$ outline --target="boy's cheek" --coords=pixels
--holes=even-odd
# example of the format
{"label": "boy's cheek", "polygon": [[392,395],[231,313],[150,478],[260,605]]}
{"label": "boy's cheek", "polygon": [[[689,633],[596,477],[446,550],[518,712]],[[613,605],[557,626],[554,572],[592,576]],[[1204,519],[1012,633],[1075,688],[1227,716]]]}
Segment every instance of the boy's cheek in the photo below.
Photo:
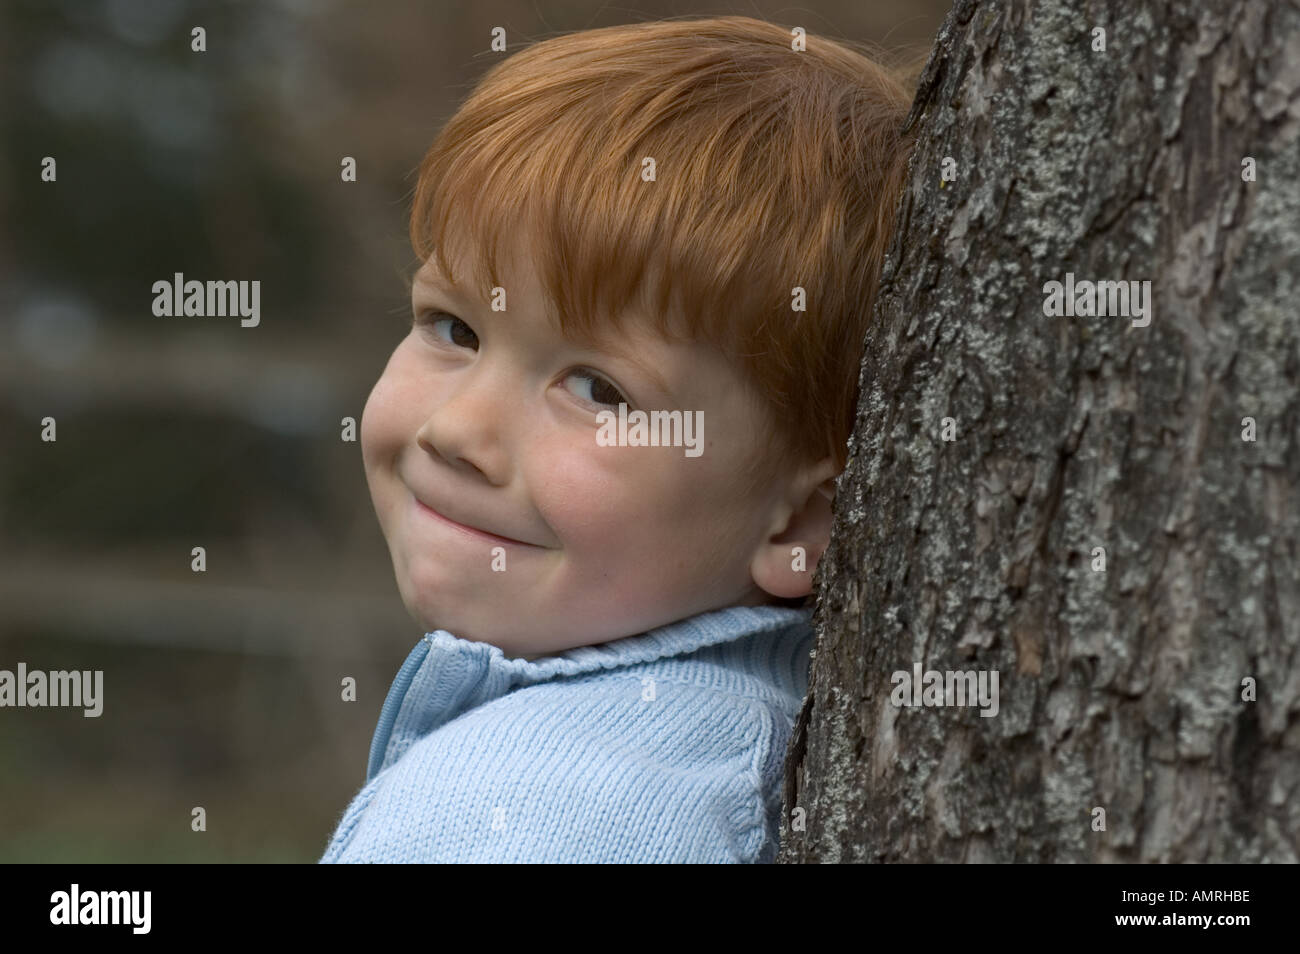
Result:
{"label": "boy's cheek", "polygon": [[392,429],[391,412],[391,394],[392,382],[387,372],[377,380],[371,391],[363,408],[359,429],[360,444],[367,467],[371,466],[372,458],[376,456],[380,446],[388,437],[388,432]]}
{"label": "boy's cheek", "polygon": [[588,476],[571,482],[558,497],[552,497],[548,521],[556,530],[569,558],[594,567],[607,577],[629,573],[664,575],[684,562],[682,554],[693,549],[708,548],[714,544],[713,511],[695,506],[688,492],[685,500],[671,489],[663,486],[645,469],[640,474],[604,475],[597,481]]}
{"label": "boy's cheek", "polygon": [[582,483],[567,488],[562,499],[552,498],[543,514],[557,534],[564,549],[570,558],[585,561],[621,561],[626,554],[638,554],[646,551],[649,538],[655,536],[670,519],[664,514],[655,515],[635,489],[626,485],[611,493],[612,487],[604,482],[598,484]]}
{"label": "boy's cheek", "polygon": [[594,436],[590,447],[581,437],[551,432],[538,434],[537,439],[523,450],[526,460],[525,477],[533,503],[544,520],[563,538],[575,545],[599,539],[618,525],[621,514],[628,510],[628,497],[634,498],[639,494],[634,475],[621,469],[618,462],[595,452]]}
{"label": "boy's cheek", "polygon": [[419,417],[420,395],[399,371],[391,365],[374,385],[366,401],[359,424],[359,441],[367,469],[387,461],[395,462],[396,455],[405,444],[414,442],[416,434],[423,422]]}

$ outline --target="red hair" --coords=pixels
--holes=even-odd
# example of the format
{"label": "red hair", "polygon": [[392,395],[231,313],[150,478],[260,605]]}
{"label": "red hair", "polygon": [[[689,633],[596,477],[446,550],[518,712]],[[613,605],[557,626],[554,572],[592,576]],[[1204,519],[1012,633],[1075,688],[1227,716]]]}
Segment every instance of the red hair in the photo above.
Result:
{"label": "red hair", "polygon": [[[491,68],[439,134],[421,162],[410,224],[411,242],[422,263],[436,250],[439,268],[456,284],[445,249],[450,228],[469,230],[475,285],[483,294],[498,284],[500,240],[524,238],[561,332],[577,342],[593,343],[632,306],[663,336],[712,343],[735,363],[772,412],[763,452],[793,454],[799,463],[831,455],[842,470],[855,417],[862,345],[913,142],[899,133],[911,103],[910,83],[866,53],[871,47],[810,35],[802,52],[792,50],[792,31],[743,16],[624,24],[554,37],[530,45]],[[792,288],[806,291],[806,311],[792,311]],[[642,181],[643,157],[654,157],[656,181]]]}

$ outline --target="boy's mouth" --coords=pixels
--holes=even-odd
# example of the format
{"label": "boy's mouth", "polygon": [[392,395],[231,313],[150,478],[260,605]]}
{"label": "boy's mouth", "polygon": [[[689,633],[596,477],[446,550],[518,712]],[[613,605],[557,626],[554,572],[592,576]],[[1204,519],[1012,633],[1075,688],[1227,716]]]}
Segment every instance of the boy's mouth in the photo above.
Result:
{"label": "boy's mouth", "polygon": [[542,548],[538,545],[492,533],[474,526],[462,523],[451,518],[427,504],[412,492],[412,499],[416,510],[422,514],[469,535],[500,544]]}

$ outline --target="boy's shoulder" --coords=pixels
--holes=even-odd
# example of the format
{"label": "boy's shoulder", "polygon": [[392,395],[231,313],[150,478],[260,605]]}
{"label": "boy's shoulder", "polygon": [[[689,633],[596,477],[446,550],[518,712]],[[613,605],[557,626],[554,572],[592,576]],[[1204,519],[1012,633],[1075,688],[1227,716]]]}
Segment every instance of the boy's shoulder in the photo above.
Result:
{"label": "boy's shoulder", "polygon": [[760,614],[731,622],[763,623],[737,640],[714,639],[676,655],[644,653],[645,646],[595,647],[581,671],[520,685],[470,707],[409,743],[370,782],[349,808],[324,860],[753,862],[771,860],[779,817],[780,773],[794,713],[805,689],[810,632],[800,631],[801,619]]}
{"label": "boy's shoulder", "polygon": [[741,862],[758,860],[768,835],[763,769],[780,734],[776,717],[763,702],[688,683],[663,680],[651,687],[628,675],[604,674],[523,688],[471,710],[417,740],[363,789],[349,839],[331,860],[364,861],[507,862]]}
{"label": "boy's shoulder", "polygon": [[752,613],[696,617],[730,630],[727,637],[706,628],[677,646],[616,645],[591,646],[580,671],[527,684],[460,715],[465,727],[500,722],[541,735],[560,729],[568,738],[580,738],[611,753],[623,751],[656,760],[676,771],[706,767],[741,769],[738,763],[772,740],[773,733],[794,720],[806,692],[813,634],[806,615],[762,609]]}
{"label": "boy's shoulder", "polygon": [[526,686],[462,714],[447,730],[471,733],[500,731],[516,737],[541,756],[561,753],[550,743],[564,738],[572,746],[580,745],[587,756],[616,760],[630,757],[645,769],[674,774],[710,772],[716,776],[746,772],[755,749],[769,740],[774,725],[784,720],[785,702],[756,678],[742,675],[708,659],[672,659],[624,666],[595,673]]}

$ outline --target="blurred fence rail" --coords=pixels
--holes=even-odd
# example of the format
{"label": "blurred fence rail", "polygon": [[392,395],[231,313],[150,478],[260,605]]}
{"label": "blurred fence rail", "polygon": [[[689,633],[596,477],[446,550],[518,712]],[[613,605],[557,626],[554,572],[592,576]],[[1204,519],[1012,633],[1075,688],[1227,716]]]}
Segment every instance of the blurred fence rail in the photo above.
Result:
{"label": "blurred fence rail", "polygon": [[[374,360],[357,360],[337,343],[304,348],[228,340],[201,333],[147,338],[110,332],[96,335],[95,345],[58,360],[53,349],[0,348],[0,490],[0,637],[32,630],[98,640],[259,654],[348,657],[407,642],[414,627],[401,608],[365,487],[358,444],[341,440],[342,418],[359,419],[375,373]],[[185,581],[194,544],[210,550],[213,572]],[[55,417],[58,440],[43,443],[41,420]]]}
{"label": "blurred fence rail", "polygon": [[[285,433],[339,433],[341,416],[331,413],[334,408],[357,418],[376,373],[372,362],[348,361],[348,353],[336,347],[270,347],[260,342],[235,343],[214,335],[186,337],[110,335],[62,365],[48,363],[18,349],[0,349],[0,400],[32,414],[47,411],[42,402],[74,407],[92,405],[98,408],[166,407],[172,410],[232,416]],[[163,320],[176,322],[213,320],[180,318]]]}
{"label": "blurred fence rail", "polygon": [[249,654],[299,657],[374,658],[386,646],[413,641],[418,635],[396,596],[333,590],[289,590],[279,587],[159,580],[89,565],[64,562],[0,562],[0,634],[27,629],[73,635],[83,639]]}

